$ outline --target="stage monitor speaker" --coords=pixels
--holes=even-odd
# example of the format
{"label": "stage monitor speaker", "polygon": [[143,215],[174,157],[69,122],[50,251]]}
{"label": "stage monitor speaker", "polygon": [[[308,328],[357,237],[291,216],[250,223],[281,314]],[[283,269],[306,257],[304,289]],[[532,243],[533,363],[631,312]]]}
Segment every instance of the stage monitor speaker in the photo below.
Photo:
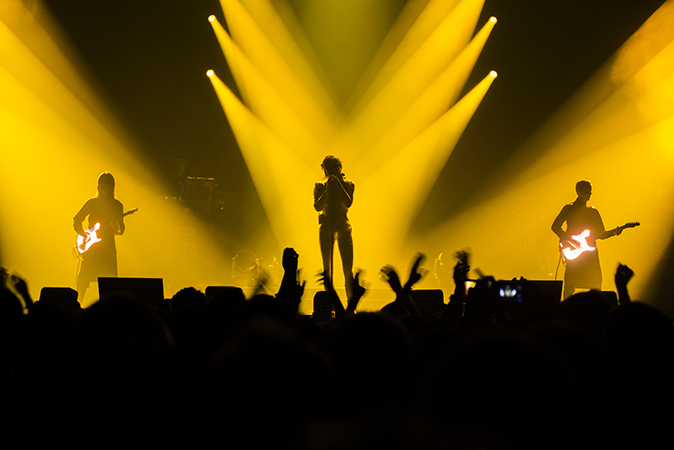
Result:
{"label": "stage monitor speaker", "polygon": [[237,286],[207,286],[205,293],[206,298],[209,302],[223,293],[227,293],[231,296],[239,296],[245,299],[245,295],[243,289]]}
{"label": "stage monitor speaker", "polygon": [[612,291],[600,291],[602,295],[607,301],[607,302],[613,306],[618,306],[618,297],[616,292]]}
{"label": "stage monitor speaker", "polygon": [[153,309],[164,299],[163,278],[132,278],[110,277],[98,277],[99,294],[99,298],[103,298],[109,296],[122,292],[127,292],[143,301]]}
{"label": "stage monitor speaker", "polygon": [[40,292],[39,302],[51,303],[60,306],[69,310],[80,310],[81,307],[78,301],[78,292],[72,288],[66,287],[43,287]]}
{"label": "stage monitor speaker", "polygon": [[526,280],[526,283],[533,286],[535,288],[532,290],[537,290],[550,297],[556,301],[560,302],[562,299],[563,281],[559,280]]}
{"label": "stage monitor speaker", "polygon": [[333,307],[331,295],[325,291],[317,291],[314,296],[314,307],[312,317],[315,322],[322,323],[328,323],[332,321],[333,317]]}
{"label": "stage monitor speaker", "polygon": [[420,315],[425,318],[429,318],[437,313],[441,313],[445,308],[443,291],[439,289],[429,289],[425,290],[412,290],[410,293],[410,298]]}

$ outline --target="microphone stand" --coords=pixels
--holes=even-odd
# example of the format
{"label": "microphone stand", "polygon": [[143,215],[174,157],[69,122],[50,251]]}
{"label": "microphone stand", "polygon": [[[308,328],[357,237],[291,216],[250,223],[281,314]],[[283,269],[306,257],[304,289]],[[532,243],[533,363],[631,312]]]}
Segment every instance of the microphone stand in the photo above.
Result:
{"label": "microphone stand", "polygon": [[[329,264],[330,278],[334,288],[334,219],[335,221],[334,212],[334,192],[327,191],[330,199],[330,213],[331,211],[330,220],[330,255]],[[334,183],[330,175],[328,181],[328,186],[326,186],[326,189],[330,189],[329,186]],[[332,190],[334,191],[334,186],[332,186]]]}

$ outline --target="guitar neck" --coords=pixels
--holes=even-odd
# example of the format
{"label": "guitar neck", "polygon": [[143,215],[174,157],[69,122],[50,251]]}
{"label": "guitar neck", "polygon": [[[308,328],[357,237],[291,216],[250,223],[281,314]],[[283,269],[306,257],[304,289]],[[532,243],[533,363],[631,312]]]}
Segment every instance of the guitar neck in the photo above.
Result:
{"label": "guitar neck", "polygon": [[618,234],[623,230],[627,228],[632,228],[640,225],[640,223],[638,222],[632,222],[622,225],[610,230],[605,231],[597,236],[596,239],[605,239],[607,238]]}
{"label": "guitar neck", "polygon": [[617,234],[622,228],[620,227],[616,227],[616,228],[609,230],[607,230],[599,234],[595,239],[605,239],[613,236]]}
{"label": "guitar neck", "polygon": [[124,218],[125,217],[129,215],[133,214],[138,211],[138,208],[134,208],[134,209],[126,211],[122,215],[117,221],[118,222]]}

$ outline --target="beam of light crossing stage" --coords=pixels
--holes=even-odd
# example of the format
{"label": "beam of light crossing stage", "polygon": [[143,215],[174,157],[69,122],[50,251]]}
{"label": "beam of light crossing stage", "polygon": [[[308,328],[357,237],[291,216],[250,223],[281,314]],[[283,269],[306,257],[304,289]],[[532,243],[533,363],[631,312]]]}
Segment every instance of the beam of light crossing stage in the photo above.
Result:
{"label": "beam of light crossing stage", "polygon": [[[354,223],[357,254],[356,267],[378,267],[396,259],[410,222],[444,166],[458,139],[496,76],[494,71],[458,102],[457,98],[496,21],[492,19],[470,40],[483,2],[465,0],[445,17],[434,23],[434,28],[423,33],[418,22],[406,45],[423,35],[429,36],[417,46],[390,81],[377,95],[379,111],[393,110],[389,117],[378,119],[388,125],[380,129],[374,126],[358,135],[347,124],[332,145],[301,149],[297,142],[306,142],[307,137],[290,137],[294,133],[307,133],[298,126],[287,132],[287,117],[273,117],[280,114],[287,116],[279,106],[263,104],[278,101],[277,86],[262,81],[265,73],[276,73],[276,68],[259,55],[249,61],[247,52],[237,50],[238,38],[232,29],[233,41],[215,19],[210,19],[243,97],[242,101],[211,72],[209,76],[255,183],[277,242],[307,250],[315,267],[320,267],[315,216],[311,194],[313,183],[320,175],[318,166],[326,153],[337,154],[344,163],[344,170],[356,183],[355,202],[349,213]],[[387,131],[415,111],[419,118],[401,134],[406,138],[387,152],[372,152],[371,143],[382,140]],[[233,17],[225,11],[228,23],[236,23],[242,39],[259,40],[256,35],[271,33],[251,25],[245,30],[235,18],[243,17],[245,8],[233,7],[235,0],[222,1]],[[395,86],[405,90],[400,108],[393,107],[401,100]],[[293,61],[286,61],[289,72],[296,73]],[[258,64],[267,65],[258,76],[254,71]],[[262,55],[262,46],[247,45]],[[395,193],[382,200],[382,193],[390,191]],[[333,126],[342,126],[342,118],[337,118]],[[332,136],[325,136],[318,141],[329,142]],[[401,183],[398,175],[405,172],[406,179]],[[326,105],[320,100],[316,100],[316,106]],[[389,136],[397,136],[394,129]]]}
{"label": "beam of light crossing stage", "polygon": [[300,198],[310,199],[310,191],[316,170],[306,167],[307,160],[299,158],[241,102],[227,86],[213,73],[209,77],[233,131],[263,204],[277,241],[282,245],[295,247],[298,252],[308,253],[311,245],[315,240],[315,213],[308,200],[305,204],[296,200]]}
{"label": "beam of light crossing stage", "polygon": [[[6,0],[0,11],[0,145],[4,163],[0,171],[0,199],[3,209],[0,219],[1,265],[14,268],[28,280],[32,291],[47,286],[74,286],[77,262],[72,253],[75,237],[73,217],[87,199],[95,195],[97,175],[108,170],[115,176],[117,197],[128,207],[139,206],[139,213],[128,219],[126,233],[117,240],[119,272],[122,276],[164,277],[168,294],[172,295],[167,286],[180,269],[178,264],[164,272],[162,262],[175,263],[166,253],[166,244],[155,239],[158,233],[156,218],[160,216],[173,224],[199,229],[199,223],[179,217],[179,212],[169,208],[157,210],[157,200],[163,195],[163,190],[145,163],[136,156],[131,140],[121,128],[69,58],[66,44],[52,39],[62,35],[53,25],[44,7],[36,7],[40,17],[34,17],[19,0]],[[98,294],[91,288],[82,302],[86,305]],[[39,292],[31,292],[36,299]]]}
{"label": "beam of light crossing stage", "polygon": [[430,191],[466,127],[498,74],[491,72],[456,104],[404,148],[385,161],[369,161],[368,164],[358,165],[354,171],[354,178],[364,180],[361,184],[361,202],[367,205],[377,205],[377,208],[363,208],[353,215],[355,222],[372,224],[373,226],[361,232],[365,241],[375,244],[379,251],[372,253],[378,258],[369,263],[382,266],[395,257],[395,253],[405,247],[406,237],[412,220]]}
{"label": "beam of light crossing stage", "polygon": [[362,145],[370,150],[363,152],[357,163],[368,165],[375,161],[385,160],[407,144],[445,112],[456,102],[496,22],[496,18],[491,18],[475,37],[435,80],[418,95],[412,98],[410,104],[396,103],[396,99],[379,96],[350,127],[359,129],[354,134],[361,137]]}
{"label": "beam of light crossing stage", "polygon": [[[220,0],[225,16],[235,18],[235,23],[228,23],[232,34],[236,40],[248,41],[249,26],[243,25],[242,18],[247,22],[247,17],[251,18],[288,64],[294,68],[306,87],[319,99],[325,102],[324,105],[332,106],[335,98],[334,94],[325,90],[329,85],[327,76],[324,72],[310,42],[296,17],[292,6],[285,0]],[[245,50],[250,50],[244,44],[240,43]]]}
{"label": "beam of light crossing stage", "polygon": [[[385,98],[399,97],[401,103],[408,103],[440,74],[469,42],[472,36],[485,0],[462,0],[428,36],[425,40],[419,42],[418,37],[403,40],[396,49],[350,112],[349,123],[354,122],[359,115],[374,102],[376,97],[381,96]],[[398,47],[404,50],[398,51]]]}
{"label": "beam of light crossing stage", "polygon": [[[642,226],[601,242],[600,255],[604,279],[604,289],[613,289],[612,277],[618,262],[629,265],[638,274],[630,284],[631,297],[654,301],[644,297],[665,249],[671,240],[674,226],[674,80],[671,69],[674,58],[674,31],[670,28],[674,17],[674,2],[666,2],[612,57],[520,150],[514,159],[499,170],[488,187],[478,198],[488,199],[471,210],[450,219],[429,236],[427,241],[443,242],[444,250],[472,246],[476,253],[474,262],[487,273],[503,278],[522,276],[529,278],[553,278],[558,259],[557,239],[550,230],[551,223],[563,205],[575,199],[574,184],[582,178],[593,181],[594,191],[590,203],[599,209],[607,229],[633,221],[640,221]],[[491,248],[482,244],[484,235],[491,236]]]}
{"label": "beam of light crossing stage", "polygon": [[[427,3],[410,1],[406,2],[402,10],[386,36],[354,89],[345,109],[350,110],[357,101],[362,98],[367,88],[381,71],[383,66],[389,61],[390,66],[389,71],[394,71],[394,60],[401,64],[408,59],[411,55],[429,36],[452,10],[460,0],[431,0]],[[397,57],[391,57],[395,50]]]}
{"label": "beam of light crossing stage", "polygon": [[[339,122],[339,114],[334,103],[333,97],[326,89],[326,79],[319,76],[321,72],[314,58],[307,57],[307,45],[299,45],[295,37],[303,34],[299,32],[291,33],[267,0],[254,1],[248,0],[246,4],[250,3],[260,23],[256,22],[239,0],[220,0],[232,38],[251,62],[277,91],[320,136],[332,136],[335,132],[335,123]],[[248,101],[245,86],[245,80],[237,80],[237,85],[241,91],[244,101]],[[211,20],[219,40],[224,30],[216,20]]]}
{"label": "beam of light crossing stage", "polygon": [[[569,160],[573,160],[622,140],[670,116],[672,112],[670,105],[674,103],[671,71],[657,67],[665,62],[674,60],[674,43],[671,43],[620,85],[613,84],[613,92],[594,105],[586,103],[580,98],[582,112],[572,113],[578,109],[567,109],[566,118],[561,114],[555,121],[558,125],[560,120],[566,121],[566,135],[555,137],[555,142],[550,142],[551,134],[544,133],[537,136],[534,142],[539,142],[540,137],[546,139],[549,150],[527,168],[528,172],[541,172],[556,166],[565,165]],[[531,143],[527,143],[526,147],[521,151],[518,159],[521,161],[530,151]],[[605,84],[611,83],[604,78],[600,83]]]}
{"label": "beam of light crossing stage", "polygon": [[258,119],[262,122],[290,148],[304,158],[309,158],[317,149],[326,148],[326,143],[320,141],[326,139],[325,133],[330,134],[328,121],[316,120],[317,116],[309,113],[317,109],[309,96],[298,96],[295,100],[283,98],[278,90],[258,70],[232,40],[222,26],[216,21],[211,21],[230,68],[247,104]]}

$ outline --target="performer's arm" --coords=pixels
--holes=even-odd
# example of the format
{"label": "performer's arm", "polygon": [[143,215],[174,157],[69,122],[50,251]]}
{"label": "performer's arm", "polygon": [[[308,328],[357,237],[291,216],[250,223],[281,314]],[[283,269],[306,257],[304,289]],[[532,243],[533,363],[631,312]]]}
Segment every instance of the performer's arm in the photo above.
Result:
{"label": "performer's arm", "polygon": [[595,223],[596,230],[594,234],[596,235],[596,239],[605,239],[616,235],[621,233],[616,232],[618,229],[614,230],[614,232],[606,232],[600,213],[595,208],[596,218],[596,225]]}
{"label": "performer's arm", "polygon": [[123,208],[122,204],[120,202],[119,207],[119,213],[120,219],[116,222],[112,228],[115,234],[117,235],[121,235],[125,232],[125,228]]}
{"label": "performer's arm", "polygon": [[331,175],[325,183],[316,183],[314,190],[314,208],[318,211],[322,211],[332,195],[336,195],[344,207],[349,208],[353,202],[353,195],[355,188],[355,184],[348,182],[343,182],[338,176]]}
{"label": "performer's arm", "polygon": [[327,189],[327,185],[320,183],[316,183],[314,189],[314,207],[316,211],[322,211],[325,206],[327,202],[327,195],[328,197]]}
{"label": "performer's arm", "polygon": [[334,183],[337,190],[338,194],[342,199],[344,206],[348,208],[352,205],[353,199],[353,192],[356,186],[352,183],[347,183],[347,187],[341,178],[332,174],[330,177],[330,181]]}
{"label": "performer's arm", "polygon": [[125,225],[124,220],[123,218],[118,221],[118,227],[115,233],[115,234],[120,235],[122,235],[125,231]]}
{"label": "performer's arm", "polygon": [[88,210],[89,201],[87,201],[73,219],[73,223],[74,229],[79,235],[84,236],[85,233],[82,224],[88,214],[89,216],[89,208]]}
{"label": "performer's arm", "polygon": [[571,240],[571,236],[567,232],[562,229],[562,226],[566,220],[570,211],[570,205],[566,205],[560,212],[553,222],[551,229],[561,240]]}

